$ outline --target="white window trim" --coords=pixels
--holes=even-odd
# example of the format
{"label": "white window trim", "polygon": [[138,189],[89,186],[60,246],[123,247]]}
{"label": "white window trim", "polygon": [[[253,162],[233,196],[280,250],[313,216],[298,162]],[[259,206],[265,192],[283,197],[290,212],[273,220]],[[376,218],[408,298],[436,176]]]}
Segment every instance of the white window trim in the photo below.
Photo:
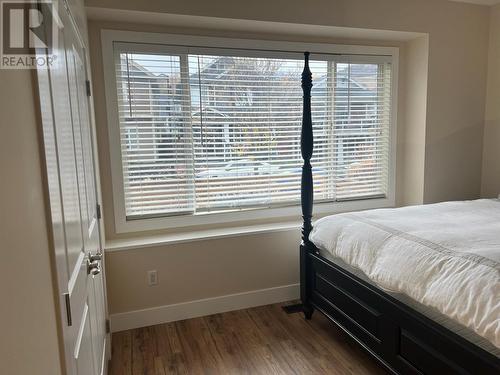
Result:
{"label": "white window trim", "polygon": [[390,143],[388,194],[386,198],[367,199],[337,202],[315,203],[313,212],[317,214],[330,214],[376,208],[395,206],[396,164],[397,114],[399,47],[387,47],[296,42],[289,42],[226,38],[110,30],[102,30],[101,37],[109,141],[115,226],[116,233],[122,233],[204,225],[243,222],[262,219],[277,219],[287,217],[300,217],[301,213],[300,205],[287,207],[246,209],[236,211],[179,216],[146,218],[142,219],[126,220],[126,214],[123,183],[123,178],[115,71],[113,43],[130,43],[156,46],[160,50],[167,46],[171,50],[173,45],[185,50],[192,46],[206,47],[213,53],[213,48],[232,49],[236,52],[241,51],[246,55],[254,53],[258,55],[260,51],[271,51],[277,56],[283,57],[290,53],[309,51],[313,57],[323,54],[357,55],[387,56],[391,58],[392,68]]}

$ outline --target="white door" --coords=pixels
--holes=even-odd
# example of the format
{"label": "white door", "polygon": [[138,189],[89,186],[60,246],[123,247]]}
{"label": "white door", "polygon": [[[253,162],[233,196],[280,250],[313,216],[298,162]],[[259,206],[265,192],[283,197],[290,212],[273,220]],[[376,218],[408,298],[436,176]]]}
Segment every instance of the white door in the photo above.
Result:
{"label": "white door", "polygon": [[85,51],[69,13],[60,1],[59,10],[58,44],[53,65],[47,68],[41,66],[37,71],[43,127],[43,134],[55,257],[55,269],[57,273],[64,339],[65,360],[68,374],[89,375],[101,375],[105,369],[106,315],[98,206],[89,109],[86,85]]}

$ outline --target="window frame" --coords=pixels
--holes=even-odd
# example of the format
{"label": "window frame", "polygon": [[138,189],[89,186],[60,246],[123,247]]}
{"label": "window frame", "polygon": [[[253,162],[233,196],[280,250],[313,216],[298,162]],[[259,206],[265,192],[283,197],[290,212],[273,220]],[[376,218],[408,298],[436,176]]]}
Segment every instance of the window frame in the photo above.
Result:
{"label": "window frame", "polygon": [[120,128],[118,113],[118,100],[116,87],[115,62],[115,53],[114,45],[133,46],[134,52],[201,53],[237,56],[283,58],[297,57],[297,53],[311,52],[311,59],[335,55],[336,62],[343,59],[354,63],[358,54],[362,63],[372,59],[376,62],[391,61],[391,108],[390,125],[388,193],[386,198],[374,198],[314,203],[314,213],[322,215],[376,208],[395,206],[397,118],[397,110],[399,58],[399,47],[389,47],[298,42],[290,42],[198,36],[111,30],[101,30],[101,46],[102,50],[110,160],[115,229],[116,233],[124,233],[215,224],[240,223],[265,219],[272,219],[278,221],[283,218],[300,217],[301,213],[300,204],[296,205],[266,208],[235,209],[230,211],[143,218],[127,220],[126,215],[123,173],[121,155]]}

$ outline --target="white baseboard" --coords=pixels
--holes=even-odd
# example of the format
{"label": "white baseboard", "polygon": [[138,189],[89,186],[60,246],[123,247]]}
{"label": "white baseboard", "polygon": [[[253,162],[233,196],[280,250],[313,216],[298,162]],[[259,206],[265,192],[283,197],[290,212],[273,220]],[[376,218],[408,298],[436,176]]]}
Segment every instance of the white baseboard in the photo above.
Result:
{"label": "white baseboard", "polygon": [[181,320],[241,309],[294,300],[299,298],[299,284],[281,286],[216,297],[186,302],[115,314],[110,315],[111,332],[115,332]]}

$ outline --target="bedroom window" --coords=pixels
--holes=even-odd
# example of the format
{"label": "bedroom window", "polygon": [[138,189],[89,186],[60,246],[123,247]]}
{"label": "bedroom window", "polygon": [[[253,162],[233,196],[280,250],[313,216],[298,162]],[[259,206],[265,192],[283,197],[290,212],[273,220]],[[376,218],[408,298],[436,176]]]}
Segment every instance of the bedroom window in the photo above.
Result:
{"label": "bedroom window", "polygon": [[[175,216],[182,217],[299,205],[300,199],[301,165],[300,140],[302,109],[301,73],[303,68],[303,54],[265,51],[151,45],[114,42],[113,46],[114,64],[114,90],[116,106],[121,169],[121,194],[126,221],[149,218]],[[316,202],[339,202],[389,197],[390,187],[392,56],[313,54],[311,58],[311,70],[313,74],[312,105],[314,136],[313,172]]]}

